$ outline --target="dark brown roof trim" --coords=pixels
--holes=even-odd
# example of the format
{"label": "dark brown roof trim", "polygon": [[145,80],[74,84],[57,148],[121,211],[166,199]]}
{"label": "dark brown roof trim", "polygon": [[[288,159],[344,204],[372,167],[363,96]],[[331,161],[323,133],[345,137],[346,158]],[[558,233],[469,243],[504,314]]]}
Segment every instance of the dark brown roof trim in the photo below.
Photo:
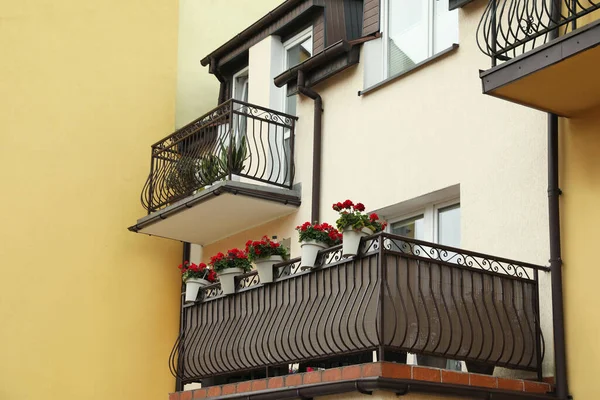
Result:
{"label": "dark brown roof trim", "polygon": [[250,187],[255,185],[245,184],[229,181],[219,183],[195,196],[190,196],[188,200],[183,200],[177,203],[172,207],[165,208],[139,220],[135,225],[128,227],[128,230],[137,233],[145,227],[179,212],[192,207],[197,204],[206,201],[214,196],[218,196],[224,193],[228,193],[245,196],[282,203],[286,205],[300,206],[301,201],[299,192],[288,190],[289,194],[284,193],[282,189],[275,189],[268,187],[263,188],[257,187]]}
{"label": "dark brown roof trim", "polygon": [[288,83],[289,81],[297,79],[297,72],[300,70],[307,72],[316,67],[325,64],[341,54],[349,52],[353,46],[347,41],[342,40],[324,49],[322,53],[320,53],[310,58],[275,77],[274,82],[277,87],[281,87]]}
{"label": "dark brown roof trim", "polygon": [[260,391],[222,396],[218,399],[229,400],[237,399],[254,400],[269,400],[300,399],[307,400],[322,396],[354,392],[369,394],[376,390],[393,392],[400,396],[410,392],[450,394],[460,396],[467,396],[474,399],[515,400],[552,399],[552,395],[525,392],[521,392],[456,385],[452,384],[377,377],[308,385],[303,385],[292,388],[269,389]]}
{"label": "dark brown roof trim", "polygon": [[254,23],[205,57],[201,61],[201,65],[206,67],[210,62],[211,58],[218,59],[224,53],[235,48],[255,34],[281,17],[294,6],[306,0],[287,0]]}
{"label": "dark brown roof trim", "polygon": [[[356,46],[368,41],[375,39],[381,35],[379,34],[372,35],[363,37],[350,41],[341,40],[324,49],[323,51],[313,56],[301,63],[275,77],[274,82],[277,87],[282,87],[291,81],[295,81],[297,78],[297,72],[300,70],[306,73],[310,71],[326,64],[343,54],[348,53]],[[310,82],[312,86],[315,82]]]}

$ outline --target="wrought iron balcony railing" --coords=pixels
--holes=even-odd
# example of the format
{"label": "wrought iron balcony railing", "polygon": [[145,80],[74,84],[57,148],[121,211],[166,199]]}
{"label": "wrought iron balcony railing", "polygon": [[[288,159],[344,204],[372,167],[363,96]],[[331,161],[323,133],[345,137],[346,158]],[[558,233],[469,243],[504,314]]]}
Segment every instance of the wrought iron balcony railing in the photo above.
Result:
{"label": "wrought iron balcony railing", "polygon": [[152,146],[150,174],[143,188],[141,197],[142,203],[149,213],[156,211],[188,196],[220,180],[230,180],[234,177],[244,178],[277,186],[291,188],[293,184],[294,166],[294,130],[296,117],[233,99],[230,99],[208,113],[180,129]]}
{"label": "wrought iron balcony railing", "polygon": [[199,301],[184,308],[181,334],[172,352],[170,362],[173,373],[186,382],[224,375],[253,371],[296,363],[316,362],[329,358],[378,350],[380,360],[404,352],[428,355],[489,365],[542,372],[543,344],[539,322],[538,272],[548,268],[382,233],[364,239],[360,256],[342,259],[340,246],[329,248],[320,254],[320,268],[308,271],[299,270],[299,258],[276,265],[276,282],[262,285],[255,271],[242,276],[235,294],[223,297],[218,283],[205,288]]}
{"label": "wrought iron balcony railing", "polygon": [[477,36],[477,42],[482,52],[492,58],[492,64],[495,65],[497,61],[506,61],[546,43],[553,39],[552,32],[562,35],[574,30],[581,26],[581,18],[600,8],[600,1],[596,0],[489,0],[478,27]]}

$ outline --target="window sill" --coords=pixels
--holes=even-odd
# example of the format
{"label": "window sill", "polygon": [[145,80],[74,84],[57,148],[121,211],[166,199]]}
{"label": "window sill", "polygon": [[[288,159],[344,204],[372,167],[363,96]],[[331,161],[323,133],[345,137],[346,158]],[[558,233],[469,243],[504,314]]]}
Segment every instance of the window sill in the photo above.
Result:
{"label": "window sill", "polygon": [[454,52],[458,49],[459,45],[454,43],[452,46],[446,49],[441,51],[417,64],[411,68],[407,70],[395,75],[385,79],[382,81],[363,90],[358,92],[359,96],[365,95],[401,78],[414,72],[429,64]]}

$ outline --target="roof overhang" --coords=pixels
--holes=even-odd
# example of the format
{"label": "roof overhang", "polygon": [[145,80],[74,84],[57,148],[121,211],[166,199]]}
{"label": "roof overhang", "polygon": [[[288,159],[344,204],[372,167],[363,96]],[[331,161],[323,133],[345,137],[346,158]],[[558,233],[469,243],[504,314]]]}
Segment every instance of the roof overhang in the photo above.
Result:
{"label": "roof overhang", "polygon": [[138,220],[136,224],[128,228],[130,231],[202,245],[207,245],[237,233],[282,217],[290,214],[296,211],[300,204],[300,191],[232,181],[222,181],[208,188]]}
{"label": "roof overhang", "polygon": [[600,20],[598,20],[491,69],[480,73],[483,89],[483,93],[506,100],[547,112],[551,112],[564,117],[574,117],[600,105],[600,76],[597,72],[600,60]]}
{"label": "roof overhang", "polygon": [[358,63],[360,55],[360,45],[365,42],[379,37],[379,35],[373,35],[350,41],[341,40],[324,49],[322,52],[314,55],[303,62],[283,72],[274,78],[274,82],[277,87],[282,87],[288,84],[288,95],[295,94],[297,90],[296,85],[298,71],[304,72],[306,76],[306,86],[311,87],[344,70]]}

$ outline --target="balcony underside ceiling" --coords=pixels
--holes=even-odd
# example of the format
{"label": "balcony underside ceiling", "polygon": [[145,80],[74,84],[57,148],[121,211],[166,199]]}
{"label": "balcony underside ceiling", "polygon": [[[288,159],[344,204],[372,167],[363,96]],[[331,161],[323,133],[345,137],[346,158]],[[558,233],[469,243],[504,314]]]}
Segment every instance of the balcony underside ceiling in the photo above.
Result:
{"label": "balcony underside ceiling", "polygon": [[136,224],[130,227],[131,231],[202,245],[206,245],[240,232],[290,214],[297,210],[300,203],[300,193],[295,190],[274,188],[262,185],[249,184],[240,182],[227,181],[218,183],[209,188],[138,220]]}
{"label": "balcony underside ceiling", "polygon": [[600,63],[600,20],[588,25],[480,74],[484,93],[506,100],[547,112],[552,112],[564,117],[576,117],[600,105],[600,75],[598,71]]}

